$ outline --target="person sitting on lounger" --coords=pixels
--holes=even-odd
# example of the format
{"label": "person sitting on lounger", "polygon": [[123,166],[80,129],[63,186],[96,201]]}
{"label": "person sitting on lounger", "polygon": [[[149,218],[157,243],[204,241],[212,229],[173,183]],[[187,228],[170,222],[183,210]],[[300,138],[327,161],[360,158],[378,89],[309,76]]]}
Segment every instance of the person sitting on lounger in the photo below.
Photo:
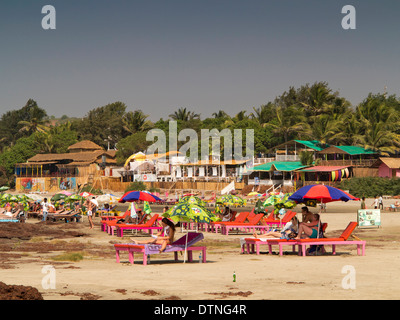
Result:
{"label": "person sitting on lounger", "polygon": [[308,207],[306,206],[305,206],[301,208],[302,218],[302,222],[306,223],[309,222],[313,221],[313,213],[309,211]]}
{"label": "person sitting on lounger", "polygon": [[320,215],[318,214],[314,214],[312,218],[312,221],[308,223],[304,222],[300,223],[298,233],[296,239],[307,238],[318,238],[318,230],[320,222]]}
{"label": "person sitting on lounger", "polygon": [[161,246],[160,250],[159,251],[160,253],[164,251],[166,249],[167,245],[173,243],[175,232],[175,226],[173,222],[166,218],[163,218],[161,222],[163,228],[162,231],[157,234],[156,238],[148,240],[141,241],[137,241],[133,239],[130,240],[132,240],[134,244],[160,244]]}
{"label": "person sitting on lounger", "polygon": [[284,239],[288,240],[293,238],[295,237],[290,235],[297,235],[298,231],[298,226],[299,222],[296,216],[294,216],[285,226],[281,231],[270,231],[263,235],[259,235],[256,233],[253,234],[254,237],[260,239]]}
{"label": "person sitting on lounger", "polygon": [[230,221],[232,216],[232,212],[228,206],[226,206],[224,212],[221,214],[219,216],[222,222],[223,221]]}

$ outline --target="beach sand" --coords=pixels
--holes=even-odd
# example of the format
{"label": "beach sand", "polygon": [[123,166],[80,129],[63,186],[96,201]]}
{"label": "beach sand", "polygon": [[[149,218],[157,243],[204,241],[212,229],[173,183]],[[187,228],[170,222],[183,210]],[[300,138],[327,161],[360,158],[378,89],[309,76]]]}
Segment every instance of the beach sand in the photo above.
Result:
{"label": "beach sand", "polygon": [[[143,267],[141,255],[135,256],[135,265],[129,264],[127,254],[121,254],[121,263],[116,264],[113,243],[129,243],[129,236],[122,239],[100,231],[100,218],[95,219],[96,228],[90,231],[87,219],[82,223],[42,223],[30,218],[26,224],[19,224],[14,236],[6,232],[4,225],[0,225],[0,280],[8,285],[22,285],[37,288],[45,300],[105,299],[110,300],[138,299],[207,300],[212,299],[223,300],[250,299],[255,300],[274,299],[337,299],[341,300],[358,299],[398,299],[400,295],[400,279],[398,271],[400,267],[400,212],[383,211],[381,215],[382,228],[356,229],[353,234],[367,241],[366,256],[358,256],[356,246],[338,246],[336,256],[331,255],[331,247],[327,246],[327,255],[302,257],[288,252],[282,257],[277,254],[267,255],[267,246],[263,246],[260,255],[250,254],[241,254],[239,239],[247,236],[243,233],[226,236],[206,232],[203,242],[207,247],[207,263],[199,263],[198,253],[194,252],[194,263],[183,263],[182,255],[176,263],[171,252],[152,256],[150,265]],[[360,202],[337,202],[327,204],[327,213],[322,213],[321,220],[328,223],[327,236],[340,235],[350,221],[357,221],[357,212]],[[42,282],[46,274],[42,273],[43,266],[54,266],[56,289],[44,288]],[[345,289],[341,283],[348,273],[342,273],[344,266],[353,266],[355,271],[355,289]],[[67,252],[80,252],[84,258],[79,261],[57,261],[53,259]],[[385,206],[395,201],[386,199]],[[176,238],[182,235],[179,227]],[[367,205],[372,204],[372,199],[367,199]],[[155,213],[162,207],[153,207]],[[233,282],[234,271],[238,281]],[[31,231],[24,235],[23,228]],[[148,236],[138,235],[142,240]],[[300,211],[300,205],[295,210]]]}

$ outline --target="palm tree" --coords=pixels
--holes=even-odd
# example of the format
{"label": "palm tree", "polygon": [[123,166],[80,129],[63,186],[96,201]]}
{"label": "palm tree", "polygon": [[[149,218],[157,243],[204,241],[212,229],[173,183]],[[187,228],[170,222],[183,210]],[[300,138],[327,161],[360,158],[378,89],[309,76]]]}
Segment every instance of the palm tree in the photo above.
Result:
{"label": "palm tree", "polygon": [[17,124],[22,127],[19,130],[19,132],[26,132],[29,134],[36,132],[44,132],[48,130],[47,124],[49,120],[44,120],[46,116],[46,112],[42,109],[38,107],[36,101],[29,99],[26,105],[22,109],[24,117]]}
{"label": "palm tree", "polygon": [[132,134],[137,133],[135,132],[145,131],[151,128],[153,126],[152,125],[151,121],[147,120],[148,116],[144,114],[141,110],[136,110],[133,112],[127,112],[122,119],[123,124],[123,128],[127,131]]}
{"label": "palm tree", "polygon": [[305,121],[305,117],[295,105],[285,108],[281,106],[276,106],[274,109],[273,115],[275,118],[273,122],[264,123],[264,127],[269,127],[273,128],[273,132],[284,137],[284,141],[287,142],[290,136],[300,133],[302,131],[308,131],[308,126]]}
{"label": "palm tree", "polygon": [[31,119],[27,121],[23,120],[18,122],[18,124],[22,126],[19,131],[22,132],[32,133],[37,132],[45,132],[50,129],[49,128],[49,127],[45,125],[49,122],[46,120],[41,120],[37,118],[31,118]]}
{"label": "palm tree", "polygon": [[315,118],[315,120],[313,124],[308,132],[310,137],[313,139],[320,141],[322,146],[332,143],[333,138],[338,131],[338,125],[336,121],[332,119],[329,115],[324,114],[319,116]]}
{"label": "palm tree", "polygon": [[313,164],[314,160],[314,156],[313,152],[307,151],[301,151],[299,155],[301,165],[308,166]]}
{"label": "palm tree", "polygon": [[308,92],[305,101],[299,103],[305,108],[306,115],[310,118],[311,124],[317,115],[318,116],[322,114],[328,110],[330,105],[335,102],[336,96],[332,92],[332,90],[328,88],[328,84],[324,82],[319,82],[321,83],[316,83],[307,90]]}
{"label": "palm tree", "polygon": [[270,121],[271,121],[271,116],[273,112],[275,106],[270,101],[267,105],[263,105],[258,108],[253,107],[254,113],[251,113],[250,116],[262,126]]}
{"label": "palm tree", "polygon": [[229,117],[227,113],[225,111],[221,110],[220,110],[217,112],[212,114],[212,116],[216,119],[225,118]]}
{"label": "palm tree", "polygon": [[195,119],[199,119],[200,117],[200,115],[195,113],[191,111],[188,111],[186,107],[185,108],[181,108],[176,111],[172,114],[169,115],[170,118],[177,121],[179,120],[184,121],[189,121]]}
{"label": "palm tree", "polygon": [[365,148],[381,152],[386,155],[389,153],[394,153],[399,150],[400,142],[400,136],[398,133],[400,129],[400,117],[398,112],[392,107],[387,105],[385,98],[381,95],[374,96],[370,94],[357,108],[356,113],[357,118],[360,123],[363,136],[362,139],[362,143]]}

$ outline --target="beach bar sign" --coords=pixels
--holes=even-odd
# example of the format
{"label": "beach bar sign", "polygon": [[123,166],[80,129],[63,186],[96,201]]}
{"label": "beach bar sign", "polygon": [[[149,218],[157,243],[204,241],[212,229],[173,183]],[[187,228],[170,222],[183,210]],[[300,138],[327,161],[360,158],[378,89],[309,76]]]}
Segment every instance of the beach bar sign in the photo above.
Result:
{"label": "beach bar sign", "polygon": [[358,212],[357,217],[358,227],[378,227],[378,229],[381,225],[381,211],[378,209],[359,209]]}

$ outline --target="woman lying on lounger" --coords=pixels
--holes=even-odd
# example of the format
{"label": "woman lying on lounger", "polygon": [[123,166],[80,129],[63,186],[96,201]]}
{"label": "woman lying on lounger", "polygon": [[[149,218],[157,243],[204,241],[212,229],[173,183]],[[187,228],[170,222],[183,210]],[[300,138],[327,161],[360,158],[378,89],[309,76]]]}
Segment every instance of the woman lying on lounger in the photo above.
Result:
{"label": "woman lying on lounger", "polygon": [[161,222],[163,228],[162,231],[157,234],[156,238],[148,240],[142,241],[137,241],[131,238],[134,244],[160,244],[161,246],[160,250],[159,251],[160,253],[164,251],[166,249],[167,245],[173,243],[175,231],[175,226],[173,222],[166,218],[163,218]]}
{"label": "woman lying on lounger", "polygon": [[298,231],[298,225],[299,221],[295,215],[291,220],[290,222],[286,223],[285,227],[280,231],[274,231],[266,232],[268,233],[262,235],[258,235],[255,233],[252,235],[256,238],[265,239],[284,239],[288,240],[295,237],[297,235]]}

